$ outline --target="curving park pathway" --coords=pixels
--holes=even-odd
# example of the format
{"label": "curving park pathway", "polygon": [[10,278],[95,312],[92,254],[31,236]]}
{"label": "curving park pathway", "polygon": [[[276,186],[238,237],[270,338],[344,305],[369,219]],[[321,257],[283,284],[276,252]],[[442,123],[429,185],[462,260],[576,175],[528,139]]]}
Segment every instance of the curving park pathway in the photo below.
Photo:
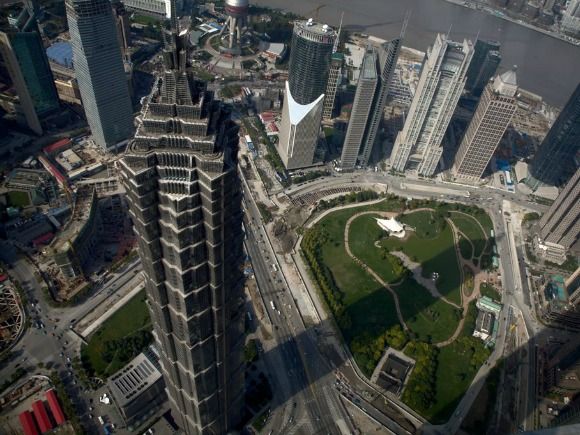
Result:
{"label": "curving park pathway", "polygon": [[385,217],[393,217],[397,215],[397,213],[391,212],[369,211],[357,213],[350,217],[346,223],[344,233],[344,244],[347,255],[358,264],[382,286],[390,292],[395,302],[395,306],[398,319],[403,328],[408,331],[409,329],[405,322],[400,306],[398,297],[396,293],[389,284],[384,281],[380,276],[365,263],[353,254],[350,248],[349,239],[348,235],[351,223],[359,216],[371,214],[378,215]]}
{"label": "curving park pathway", "polygon": [[[441,299],[446,303],[458,309],[462,309],[462,316],[452,336],[445,340],[433,344],[439,347],[444,347],[455,341],[461,335],[470,302],[479,296],[478,286],[480,273],[480,267],[474,267],[470,259],[463,259],[459,249],[459,241],[460,235],[473,245],[470,239],[458,229],[451,219],[444,218],[452,230],[455,251],[460,273],[461,285],[460,293],[461,297],[461,306],[449,300],[440,293],[433,281],[423,277],[420,263],[413,262],[404,253],[397,251],[390,253],[401,259],[406,267],[412,272],[415,280],[429,291],[433,297]],[[386,282],[370,267],[352,253],[349,242],[349,234],[351,223],[358,217],[371,214],[389,218],[397,216],[398,212],[364,211],[353,215],[346,221],[344,232],[344,244],[347,255],[364,269],[373,279],[390,292],[394,299],[397,316],[400,323],[406,332],[410,329],[405,322],[400,306],[399,298],[393,287],[399,286],[400,282],[392,285]],[[474,289],[468,297],[465,287],[464,266],[472,270],[474,276],[473,283]],[[485,230],[478,220],[463,212],[454,211],[452,212],[467,216],[476,222],[485,236]],[[409,214],[421,211],[436,211],[430,208],[419,208],[402,213]],[[486,245],[485,250],[489,242],[486,236]],[[483,253],[478,258],[482,257]]]}

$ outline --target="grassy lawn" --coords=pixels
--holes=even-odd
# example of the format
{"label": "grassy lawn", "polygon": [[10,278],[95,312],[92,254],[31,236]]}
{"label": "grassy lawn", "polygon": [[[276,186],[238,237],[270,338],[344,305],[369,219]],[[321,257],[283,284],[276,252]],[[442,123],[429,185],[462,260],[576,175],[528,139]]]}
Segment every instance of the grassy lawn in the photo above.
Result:
{"label": "grassy lawn", "polygon": [[8,192],[8,200],[10,205],[16,207],[25,207],[29,205],[30,205],[30,203],[28,195],[26,192],[16,191],[12,191]]}
{"label": "grassy lawn", "polygon": [[414,229],[417,236],[422,239],[434,239],[441,234],[441,228],[442,224],[441,220],[434,212],[426,211],[418,211],[401,216],[400,220]]}
{"label": "grassy lawn", "polygon": [[474,289],[474,277],[472,269],[466,265],[464,265],[463,268],[463,286],[465,294],[469,297],[473,293]]}
{"label": "grassy lawn", "polygon": [[403,316],[409,328],[416,334],[419,340],[433,343],[443,341],[451,336],[456,329],[461,317],[461,311],[441,300],[432,296],[429,291],[419,284],[412,278],[408,278],[401,285],[394,287],[398,295]]}
{"label": "grassy lawn", "polygon": [[[381,245],[393,250],[398,250],[403,252],[413,260],[422,264],[423,277],[430,278],[435,271],[440,275],[437,284],[438,291],[457,304],[461,304],[460,283],[460,274],[457,256],[454,247],[452,231],[449,225],[445,225],[442,231],[434,238],[423,238],[416,234],[411,234],[407,240],[403,242],[392,239],[383,240]],[[428,223],[431,218],[429,212],[421,211],[404,217],[400,220],[409,223],[411,217],[416,221],[421,219]],[[426,235],[428,231],[422,231],[422,235]],[[431,234],[436,230],[432,230],[428,233]]]}
{"label": "grassy lawn", "polygon": [[474,370],[471,365],[471,352],[467,351],[463,351],[457,341],[449,345],[440,349],[438,356],[438,362],[436,374],[436,397],[435,402],[426,413],[424,416],[433,424],[440,424],[447,421],[455,409],[471,382],[477,370]]}
{"label": "grassy lawn", "polygon": [[344,295],[344,304],[352,320],[352,327],[348,330],[342,331],[348,343],[354,337],[365,332],[377,334],[398,323],[393,298],[387,290],[378,286],[380,285],[346,254],[344,246],[344,230],[347,220],[353,215],[359,212],[369,210],[391,210],[399,203],[395,201],[384,201],[377,204],[351,208],[334,212],[323,218],[317,225],[323,227],[328,236],[328,240],[322,247],[321,251],[323,262],[330,270],[337,286]]}
{"label": "grassy lawn", "polygon": [[459,247],[460,253],[463,259],[467,260],[471,260],[473,256],[473,250],[472,246],[467,239],[461,236],[460,235],[459,243]]}
{"label": "grassy lawn", "polygon": [[498,302],[501,302],[501,295],[494,286],[490,285],[491,284],[482,283],[480,286],[480,292],[481,296],[487,296],[494,300]]}
{"label": "grassy lawn", "polygon": [[461,426],[463,430],[472,435],[486,435],[495,406],[498,386],[500,379],[500,375],[502,363],[500,361],[490,372],[485,382],[484,386],[479,393]]}
{"label": "grassy lawn", "polygon": [[439,424],[447,421],[464,394],[484,359],[489,355],[490,351],[485,349],[482,341],[471,336],[474,328],[477,315],[477,309],[473,300],[469,305],[468,313],[460,337],[453,343],[440,349],[438,356],[438,362],[436,374],[436,396],[435,403],[424,415],[432,424]]}
{"label": "grassy lawn", "polygon": [[451,218],[456,227],[472,242],[474,249],[473,255],[476,257],[480,257],[483,253],[486,245],[487,236],[483,234],[481,229],[474,218],[464,215],[456,213],[452,213]]}
{"label": "grassy lawn", "polygon": [[144,290],[135,296],[103,323],[101,326],[90,338],[87,345],[82,348],[82,353],[84,357],[96,373],[106,377],[112,374],[129,361],[123,361],[116,357],[109,363],[102,358],[105,349],[106,343],[129,336],[141,330],[151,330],[151,322],[149,312],[145,303],[146,296]]}
{"label": "grassy lawn", "polygon": [[150,24],[155,26],[156,25],[161,23],[162,22],[158,19],[150,16],[145,15],[135,14],[133,17],[133,22],[143,25],[148,25]]}
{"label": "grassy lawn", "polygon": [[396,274],[390,262],[381,256],[381,249],[374,244],[388,234],[377,225],[375,219],[380,215],[363,215],[353,220],[349,230],[349,241],[352,253],[358,258],[364,262],[386,282],[392,283],[400,280],[400,276]]}

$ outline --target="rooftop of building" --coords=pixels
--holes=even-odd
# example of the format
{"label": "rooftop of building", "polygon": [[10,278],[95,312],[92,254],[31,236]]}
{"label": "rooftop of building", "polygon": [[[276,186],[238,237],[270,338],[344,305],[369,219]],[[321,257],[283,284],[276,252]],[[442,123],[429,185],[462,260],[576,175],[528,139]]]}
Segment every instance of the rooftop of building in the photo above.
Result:
{"label": "rooftop of building", "polygon": [[139,395],[142,390],[152,385],[162,377],[157,356],[151,348],[140,354],[115,374],[108,379],[107,385],[117,404],[121,407],[134,400],[135,397]]}
{"label": "rooftop of building", "polygon": [[409,362],[404,360],[395,355],[390,354],[387,359],[383,367],[383,371],[392,377],[403,383],[408,372],[413,365]]}
{"label": "rooftop of building", "polygon": [[23,5],[23,4],[18,3],[10,5],[2,6],[4,10],[4,18],[0,17],[0,31],[8,33],[12,33],[20,31],[24,31],[28,30],[30,15]]}
{"label": "rooftop of building", "polygon": [[[332,42],[337,33],[334,29],[327,24],[321,23],[314,21],[311,17],[307,20],[295,21],[295,33],[299,33],[302,37],[307,37],[311,36],[317,39],[316,43],[317,42]],[[332,41],[330,40],[327,41],[323,39],[319,41],[319,38],[325,36],[332,37]]]}
{"label": "rooftop of building", "polygon": [[343,61],[345,56],[344,55],[343,53],[338,52],[334,52],[331,57],[333,59],[331,60],[339,61]]}
{"label": "rooftop of building", "polygon": [[495,318],[493,314],[489,312],[479,311],[478,315],[476,319],[476,330],[482,332],[489,334],[492,332],[494,322]]}
{"label": "rooftop of building", "polygon": [[516,70],[514,66],[514,69],[509,70],[500,75],[495,78],[492,85],[495,92],[505,96],[514,97],[518,91],[517,76]]}
{"label": "rooftop of building", "polygon": [[368,50],[365,55],[361,68],[361,77],[366,80],[372,80],[377,78],[377,70],[376,66],[377,60],[377,53],[373,50]]}
{"label": "rooftop of building", "polygon": [[47,57],[52,61],[62,66],[69,68],[73,68],[73,56],[72,47],[70,42],[66,42],[57,42],[49,46],[46,50]]}
{"label": "rooftop of building", "polygon": [[281,56],[284,52],[286,47],[284,43],[267,43],[266,51],[277,56]]}
{"label": "rooftop of building", "polygon": [[46,179],[48,175],[46,171],[34,169],[16,168],[10,174],[6,182],[6,187],[10,188],[25,187],[35,188],[40,184]]}
{"label": "rooftop of building", "polygon": [[477,304],[478,308],[491,311],[494,312],[500,312],[502,307],[502,305],[495,302],[490,298],[486,296],[484,296],[479,299],[478,298]]}
{"label": "rooftop of building", "polygon": [[93,186],[87,186],[86,185],[78,188],[77,190],[71,218],[65,227],[58,234],[51,246],[58,252],[68,249],[69,243],[76,239],[91,215],[92,208],[95,204],[94,199],[96,195],[96,192]]}

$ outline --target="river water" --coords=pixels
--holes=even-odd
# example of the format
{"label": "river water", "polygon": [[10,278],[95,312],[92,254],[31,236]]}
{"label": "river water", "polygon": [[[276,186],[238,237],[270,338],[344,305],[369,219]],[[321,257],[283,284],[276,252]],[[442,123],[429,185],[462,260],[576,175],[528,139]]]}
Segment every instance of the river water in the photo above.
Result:
{"label": "river water", "polygon": [[344,12],[343,27],[351,31],[361,32],[387,39],[395,37],[399,34],[406,11],[411,10],[411,17],[406,33],[404,45],[423,51],[434,41],[437,32],[449,33],[452,40],[460,40],[467,38],[474,40],[479,32],[479,38],[497,40],[501,42],[502,63],[499,71],[504,71],[514,65],[518,65],[518,82],[522,88],[538,94],[551,104],[563,106],[580,81],[580,48],[544,34],[488,14],[484,12],[461,7],[442,0],[252,0],[251,3],[283,9],[308,17],[314,16],[314,11],[319,5],[325,4],[319,11],[319,20],[336,27],[340,21],[341,12]]}

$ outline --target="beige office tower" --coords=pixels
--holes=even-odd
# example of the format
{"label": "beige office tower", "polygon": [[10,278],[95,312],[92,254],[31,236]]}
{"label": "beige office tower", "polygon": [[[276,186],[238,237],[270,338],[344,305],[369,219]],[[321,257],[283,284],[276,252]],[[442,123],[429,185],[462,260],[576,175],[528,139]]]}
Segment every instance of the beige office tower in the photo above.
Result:
{"label": "beige office tower", "polygon": [[549,209],[541,218],[538,244],[539,250],[546,257],[552,261],[561,263],[565,260],[567,251],[578,241],[580,234],[580,169],[579,167]]}
{"label": "beige office tower", "polygon": [[438,34],[433,46],[429,48],[422,69],[418,85],[402,131],[397,136],[391,157],[391,167],[398,172],[413,170],[424,176],[433,176],[436,170],[443,152],[442,141],[466,82],[466,73],[474,51],[471,41],[465,40],[461,43],[450,41],[444,34]]}
{"label": "beige office tower", "polygon": [[279,136],[278,149],[279,154],[286,168],[290,170],[311,166],[314,160],[314,156],[318,139],[324,100],[324,94],[322,94],[310,104],[303,105],[298,103],[294,100],[290,91],[288,82],[286,82],[286,99],[283,110]]}
{"label": "beige office tower", "polygon": [[478,181],[481,177],[506,130],[517,108],[516,95],[518,89],[515,71],[512,70],[498,76],[486,86],[476,110],[462,141],[455,158],[452,172],[455,177],[471,181]]}
{"label": "beige office tower", "polygon": [[184,434],[225,434],[234,431],[241,420],[244,408],[244,308],[242,264],[243,258],[243,242],[240,180],[237,173],[238,129],[223,104],[213,99],[206,83],[196,78],[188,66],[187,31],[180,36],[175,18],[164,53],[164,70],[157,77],[151,93],[145,100],[140,124],[123,158],[119,163],[139,247],[151,315],[164,378],[173,415]]}

